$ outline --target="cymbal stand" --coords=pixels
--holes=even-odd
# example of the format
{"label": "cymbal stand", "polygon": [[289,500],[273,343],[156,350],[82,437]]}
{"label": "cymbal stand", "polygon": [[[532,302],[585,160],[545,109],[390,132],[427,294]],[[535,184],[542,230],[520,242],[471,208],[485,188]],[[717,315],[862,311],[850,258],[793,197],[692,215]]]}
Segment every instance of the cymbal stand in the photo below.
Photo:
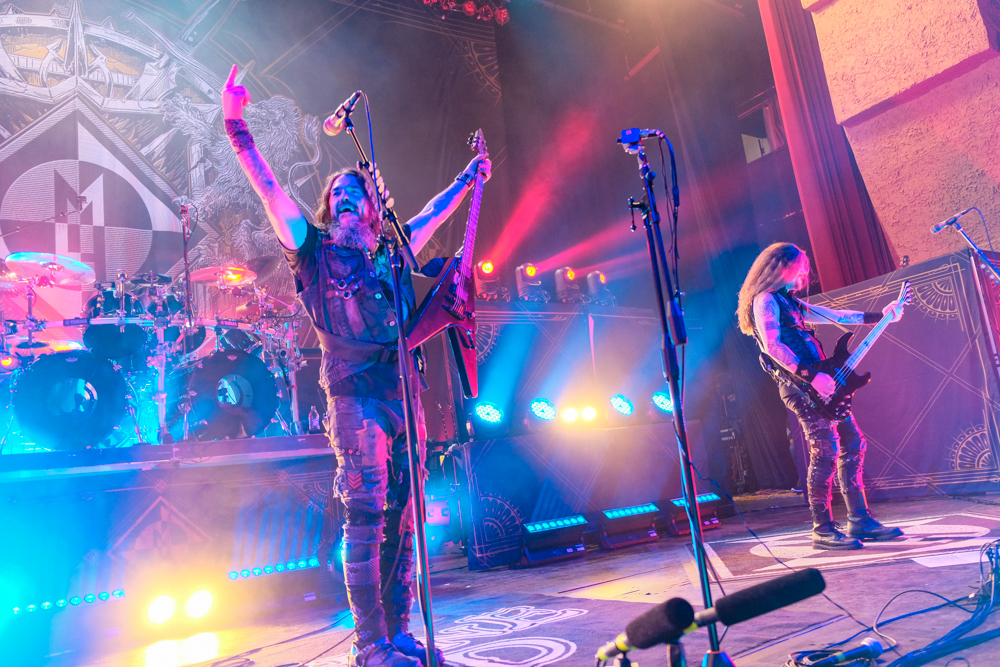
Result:
{"label": "cymbal stand", "polygon": [[35,349],[33,345],[33,334],[44,330],[46,322],[35,319],[33,311],[37,295],[33,287],[37,284],[40,286],[45,283],[40,282],[36,283],[36,278],[32,278],[25,283],[26,293],[26,301],[27,305],[25,322],[26,326],[28,347],[34,361],[36,356]]}

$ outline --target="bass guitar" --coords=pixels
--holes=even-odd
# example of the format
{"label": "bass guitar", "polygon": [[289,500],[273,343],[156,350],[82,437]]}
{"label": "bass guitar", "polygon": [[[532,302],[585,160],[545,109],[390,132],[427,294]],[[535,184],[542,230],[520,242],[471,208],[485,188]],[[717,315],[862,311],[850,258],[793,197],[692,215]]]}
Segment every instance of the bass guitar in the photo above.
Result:
{"label": "bass guitar", "polygon": [[[814,365],[816,371],[829,375],[835,381],[836,391],[829,397],[823,398],[810,383],[786,369],[765,353],[761,353],[760,362],[763,368],[777,379],[779,383],[789,384],[802,396],[809,401],[810,407],[826,420],[833,421],[842,421],[850,415],[853,394],[870,382],[871,374],[858,375],[855,370],[866,354],[892,321],[893,315],[890,309],[853,352],[849,352],[847,346],[854,333],[848,331],[838,339],[834,352],[829,358],[820,361]],[[909,303],[911,296],[910,283],[906,280],[901,287],[899,296],[893,305],[897,306]]]}
{"label": "bass guitar", "polygon": [[[411,318],[407,332],[408,348],[412,350],[443,331],[447,330],[465,397],[470,399],[478,395],[475,309],[472,261],[484,181],[484,175],[477,173],[473,190],[465,236],[461,253],[448,262],[436,283]],[[481,129],[470,137],[469,144],[482,158],[488,153]]]}

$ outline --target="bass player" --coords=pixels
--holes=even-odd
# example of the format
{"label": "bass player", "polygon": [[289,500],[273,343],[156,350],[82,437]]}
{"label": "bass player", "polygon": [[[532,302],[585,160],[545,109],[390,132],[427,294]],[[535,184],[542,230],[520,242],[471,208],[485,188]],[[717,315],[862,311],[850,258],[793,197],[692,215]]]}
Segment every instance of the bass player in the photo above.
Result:
{"label": "bass player", "polygon": [[[791,243],[775,243],[765,249],[754,261],[739,293],[737,313],[740,331],[754,337],[762,351],[789,372],[808,382],[821,397],[828,398],[837,390],[831,375],[816,370],[814,364],[826,358],[820,343],[806,324],[830,323],[849,324],[875,324],[891,311],[893,322],[901,319],[903,306],[894,302],[879,313],[834,310],[802,301],[792,294],[807,287],[810,268],[809,258],[803,250]],[[812,543],[814,549],[848,550],[862,548],[862,540],[889,540],[903,535],[901,529],[882,526],[868,506],[864,490],[863,469],[866,441],[852,413],[841,421],[829,421],[812,409],[809,402],[790,382],[779,382],[780,395],[786,406],[797,416],[809,447],[808,500],[813,522]],[[832,489],[835,461],[839,484],[848,512],[846,535],[832,517]]]}
{"label": "bass player", "polygon": [[[406,318],[416,303],[409,269],[404,269],[401,300],[406,312],[394,314],[391,272],[386,248],[376,246],[380,222],[374,182],[365,170],[344,169],[329,176],[312,223],[308,221],[281,187],[256,147],[243,119],[243,108],[251,102],[248,91],[234,82],[238,69],[234,66],[221,96],[226,130],[241,166],[261,200],[294,275],[298,294],[322,344],[320,382],[327,394],[328,419],[327,430],[339,464],[332,492],[344,502],[346,522],[343,539],[345,580],[356,634],[347,662],[353,667],[417,667],[426,660],[425,646],[407,631],[411,603],[412,537],[412,507],[408,504],[409,480],[400,373],[397,352],[396,317]],[[447,188],[430,200],[421,212],[407,222],[415,255],[459,206],[479,174],[489,179],[491,163],[485,155],[476,157]],[[423,413],[417,395],[414,399],[421,456],[425,456]],[[410,387],[421,386],[415,376]]]}

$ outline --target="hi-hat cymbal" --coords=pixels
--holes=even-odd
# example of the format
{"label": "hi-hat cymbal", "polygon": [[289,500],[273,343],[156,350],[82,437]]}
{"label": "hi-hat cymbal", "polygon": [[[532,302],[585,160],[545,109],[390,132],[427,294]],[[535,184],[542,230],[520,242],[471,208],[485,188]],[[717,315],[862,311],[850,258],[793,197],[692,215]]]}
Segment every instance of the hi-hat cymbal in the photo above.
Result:
{"label": "hi-hat cymbal", "polygon": [[163,286],[168,285],[173,281],[169,276],[148,272],[133,275],[128,278],[128,282],[136,286]]}
{"label": "hi-hat cymbal", "polygon": [[96,278],[95,270],[79,260],[51,253],[27,252],[18,252],[7,256],[4,261],[8,269],[17,276],[24,279],[37,278],[42,285],[46,283],[60,287],[72,287],[93,283]]}
{"label": "hi-hat cymbal", "polygon": [[253,258],[247,261],[247,268],[256,274],[256,279],[263,281],[270,277],[280,266],[283,260],[279,257],[275,256],[263,256]]}
{"label": "hi-hat cymbal", "polygon": [[247,268],[235,266],[230,266],[226,267],[207,267],[190,272],[190,278],[192,282],[204,282],[220,284],[222,286],[238,286],[248,284],[254,281],[257,277],[256,273]]}

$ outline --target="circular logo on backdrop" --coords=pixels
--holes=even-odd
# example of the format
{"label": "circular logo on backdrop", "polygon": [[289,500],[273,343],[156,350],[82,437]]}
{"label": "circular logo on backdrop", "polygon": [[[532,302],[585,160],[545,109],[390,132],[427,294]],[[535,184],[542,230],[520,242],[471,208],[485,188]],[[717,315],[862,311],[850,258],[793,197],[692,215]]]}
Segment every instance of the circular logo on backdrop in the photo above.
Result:
{"label": "circular logo on backdrop", "polygon": [[5,193],[0,208],[0,227],[7,253],[24,251],[51,252],[77,259],[94,267],[98,280],[112,280],[120,270],[130,274],[137,272],[149,256],[153,235],[152,223],[146,202],[129,182],[117,173],[94,163],[76,160],[55,160],[35,166],[17,177]]}

